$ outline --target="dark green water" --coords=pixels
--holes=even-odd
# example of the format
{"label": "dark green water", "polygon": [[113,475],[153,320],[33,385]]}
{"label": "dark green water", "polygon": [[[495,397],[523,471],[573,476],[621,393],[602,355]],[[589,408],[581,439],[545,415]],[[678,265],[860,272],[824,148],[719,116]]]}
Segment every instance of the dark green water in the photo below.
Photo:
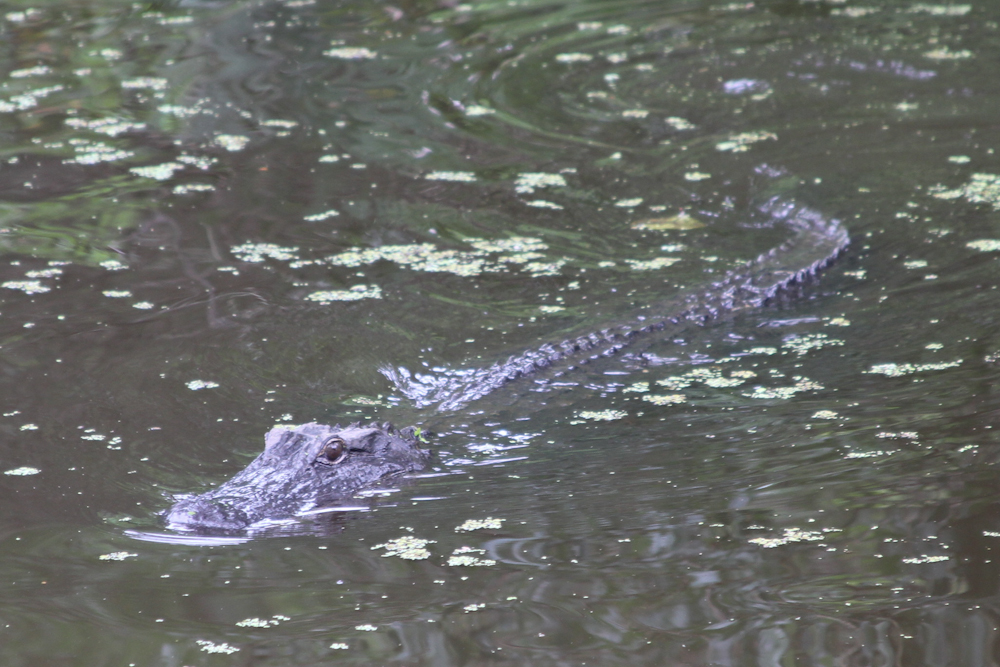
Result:
{"label": "dark green water", "polygon": [[[4,665],[784,665],[992,665],[1000,625],[1000,482],[998,478],[1000,189],[1000,4],[898,1],[343,3],[288,0],[222,3],[4,2],[0,10],[0,472],[0,662]],[[847,224],[853,245],[819,280],[769,307],[678,334],[656,335],[553,386],[524,380],[451,414],[414,406],[377,371],[383,365],[432,374],[488,364],[528,347],[594,326],[704,282],[780,243],[788,233],[753,214],[753,201],[770,187],[763,164],[799,177],[793,197]],[[169,533],[157,521],[175,494],[198,492],[226,480],[256,455],[272,425],[362,418],[417,424],[435,433],[436,473],[359,503],[367,508],[212,544]],[[406,552],[380,546],[407,536],[420,540]]]}

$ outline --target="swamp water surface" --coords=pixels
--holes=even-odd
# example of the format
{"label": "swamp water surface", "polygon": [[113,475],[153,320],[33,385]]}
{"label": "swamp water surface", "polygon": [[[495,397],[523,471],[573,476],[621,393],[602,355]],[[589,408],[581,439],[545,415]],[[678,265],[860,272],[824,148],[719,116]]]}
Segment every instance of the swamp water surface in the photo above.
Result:
{"label": "swamp water surface", "polygon": [[[892,1],[382,3],[289,0],[219,3],[3,2],[0,26],[0,415],[0,662],[5,665],[482,665],[995,665],[1000,593],[1000,486],[998,478],[1000,173],[1000,4]],[[421,407],[392,387],[379,367],[432,375],[490,364],[531,346],[591,330],[738,266],[788,238],[788,231],[754,210],[761,197],[795,179],[785,195],[845,222],[853,244],[818,280],[762,309],[644,338],[620,354],[544,384],[527,377],[453,412]],[[357,512],[326,514],[256,533],[213,540],[166,531],[158,517],[177,494],[200,492],[226,480],[258,454],[272,425],[360,419],[417,425],[432,434],[435,474],[359,500]]]}

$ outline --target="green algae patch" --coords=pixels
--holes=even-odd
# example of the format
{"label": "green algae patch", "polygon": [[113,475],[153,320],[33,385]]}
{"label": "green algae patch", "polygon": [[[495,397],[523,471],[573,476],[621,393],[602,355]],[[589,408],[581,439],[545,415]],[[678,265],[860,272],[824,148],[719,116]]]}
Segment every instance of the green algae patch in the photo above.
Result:
{"label": "green algae patch", "polygon": [[641,271],[656,270],[668,267],[680,261],[680,258],[670,257],[658,257],[648,260],[633,260],[629,259],[623,260],[635,271]]}
{"label": "green algae patch", "polygon": [[336,301],[353,301],[365,299],[382,299],[382,293],[381,288],[377,286],[361,285],[356,285],[347,290],[331,290],[319,291],[311,293],[304,298],[307,300],[314,301],[323,305],[327,305]]}
{"label": "green algae patch", "polygon": [[744,152],[748,151],[751,144],[767,140],[777,140],[778,136],[774,133],[763,131],[757,131],[738,134],[730,136],[727,140],[716,144],[716,150],[726,152]]}
{"label": "green algae patch", "polygon": [[1000,175],[985,173],[973,173],[970,178],[969,182],[959,188],[950,190],[941,185],[932,186],[929,190],[933,197],[946,200],[964,198],[969,202],[978,204],[983,203],[992,205],[994,209],[1000,211]]}
{"label": "green algae patch", "polygon": [[842,340],[829,338],[826,334],[820,333],[799,336],[785,341],[781,346],[793,352],[798,356],[802,356],[811,350],[821,349],[830,346],[842,346],[846,343]]}
{"label": "green algae patch", "polygon": [[627,411],[608,409],[600,411],[579,411],[576,415],[580,421],[573,421],[572,424],[584,423],[584,421],[613,421],[622,419],[627,416]]}
{"label": "green algae patch", "polygon": [[429,558],[431,554],[425,546],[437,542],[434,540],[429,540],[407,535],[399,538],[394,539],[382,544],[376,545],[370,548],[373,550],[385,549],[386,553],[382,554],[383,557],[390,557],[394,556],[406,560],[423,560]]}
{"label": "green algae patch", "polygon": [[659,406],[675,405],[683,403],[688,399],[685,394],[668,394],[664,395],[650,394],[642,396],[642,400],[653,404]]}
{"label": "green algae patch", "polygon": [[450,566],[478,567],[495,565],[497,561],[490,559],[480,558],[480,555],[486,554],[485,550],[467,546],[463,546],[454,550],[446,564]]}
{"label": "green algae patch", "polygon": [[[716,367],[701,367],[680,376],[672,376],[656,381],[656,384],[675,391],[684,389],[694,384],[701,384],[714,388],[725,388],[739,386],[745,383],[748,379],[756,376],[756,372],[747,370],[739,370],[731,372],[728,377],[724,376],[720,368]],[[651,397],[646,399],[654,402]],[[683,396],[679,394],[675,396]]]}
{"label": "green algae patch", "polygon": [[864,373],[871,374],[880,374],[889,377],[900,377],[911,374],[930,371],[943,370],[959,366],[963,360],[959,359],[954,361],[948,362],[929,363],[921,364],[912,364],[906,363],[902,364],[890,363],[875,365]]}
{"label": "green algae patch", "polygon": [[973,249],[985,252],[993,252],[1000,251],[1000,240],[994,239],[981,239],[973,241],[967,243],[966,246]]}
{"label": "green algae patch", "polygon": [[766,548],[774,548],[792,543],[811,542],[817,542],[823,540],[826,533],[835,532],[841,532],[837,529],[805,530],[795,527],[784,529],[783,533],[780,537],[770,538],[763,537],[750,539],[749,542]]}
{"label": "green algae patch", "polygon": [[754,388],[752,392],[742,394],[746,397],[756,399],[788,399],[799,393],[809,391],[818,391],[824,389],[824,386],[805,377],[795,377],[796,382],[793,385],[781,387],[766,387],[758,386]]}
{"label": "green algae patch", "polygon": [[29,476],[41,473],[41,470],[37,468],[26,466],[20,467],[4,471],[3,475],[14,476]]}
{"label": "green algae patch", "polygon": [[499,519],[491,517],[483,519],[470,519],[455,528],[455,532],[469,532],[484,529],[500,529],[505,519]]}
{"label": "green algae patch", "polygon": [[704,227],[707,225],[684,211],[672,216],[652,218],[645,219],[631,224],[631,229],[642,230],[656,231],[675,230],[690,230]]}

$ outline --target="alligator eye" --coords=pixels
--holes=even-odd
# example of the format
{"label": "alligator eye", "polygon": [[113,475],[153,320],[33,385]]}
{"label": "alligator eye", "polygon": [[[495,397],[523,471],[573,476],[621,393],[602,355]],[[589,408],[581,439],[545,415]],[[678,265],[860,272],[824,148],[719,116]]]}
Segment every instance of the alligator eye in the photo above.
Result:
{"label": "alligator eye", "polygon": [[327,464],[335,464],[340,462],[346,457],[347,451],[346,443],[340,437],[335,437],[326,442],[321,453],[317,458],[319,462]]}

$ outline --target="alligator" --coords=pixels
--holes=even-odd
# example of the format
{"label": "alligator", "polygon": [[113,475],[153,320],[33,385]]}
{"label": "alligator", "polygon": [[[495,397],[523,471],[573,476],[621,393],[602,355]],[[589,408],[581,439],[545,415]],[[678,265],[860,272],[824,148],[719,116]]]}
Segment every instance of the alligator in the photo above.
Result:
{"label": "alligator", "polygon": [[[439,410],[452,411],[517,379],[549,368],[551,375],[564,374],[587,362],[616,354],[641,334],[703,324],[720,316],[763,306],[781,292],[808,280],[832,262],[850,243],[844,225],[805,206],[776,196],[760,207],[761,212],[792,230],[790,239],[710,284],[643,312],[659,312],[655,317],[647,314],[556,344],[546,344],[485,368],[457,369],[433,375],[413,375],[404,369],[385,368],[379,369],[407,396],[422,406],[437,404]],[[340,427],[311,423],[294,428],[275,428],[266,435],[264,452],[231,480],[205,493],[179,500],[165,515],[168,527],[190,531],[241,531],[270,520],[283,519],[339,504],[391,477],[422,471],[431,461],[412,428],[396,431],[390,424]]]}

